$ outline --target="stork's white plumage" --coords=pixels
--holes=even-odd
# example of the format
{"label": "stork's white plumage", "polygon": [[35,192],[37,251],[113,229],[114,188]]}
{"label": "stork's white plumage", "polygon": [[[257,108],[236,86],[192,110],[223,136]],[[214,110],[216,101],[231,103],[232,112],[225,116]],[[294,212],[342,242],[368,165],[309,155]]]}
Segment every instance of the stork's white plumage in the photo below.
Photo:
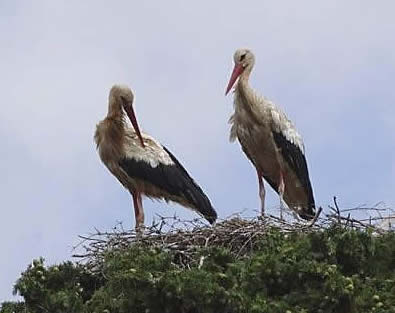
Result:
{"label": "stork's white plumage", "polygon": [[[215,222],[217,215],[208,198],[170,151],[150,136],[140,132],[132,104],[134,99],[133,93],[127,86],[119,85],[114,85],[111,89],[109,97],[109,107],[107,117],[98,124],[95,133],[95,141],[97,145],[99,155],[102,161],[110,171],[132,195],[134,205],[137,231],[144,223],[144,215],[142,203],[142,195],[153,198],[176,202],[186,207],[193,209],[202,215],[211,223]],[[127,126],[124,111],[129,118],[134,129]]]}
{"label": "stork's white plumage", "polygon": [[258,179],[262,216],[264,212],[265,192],[263,177],[280,196],[280,206],[282,211],[284,202],[304,219],[313,219],[315,212],[315,203],[306,161],[303,140],[291,122],[282,111],[269,100],[258,95],[248,84],[249,77],[255,62],[254,54],[249,49],[238,49],[234,55],[234,69],[226,90],[226,95],[238,79],[235,89],[234,102],[235,113],[230,117],[231,129],[230,138],[232,142],[237,138],[244,152],[256,168]]}

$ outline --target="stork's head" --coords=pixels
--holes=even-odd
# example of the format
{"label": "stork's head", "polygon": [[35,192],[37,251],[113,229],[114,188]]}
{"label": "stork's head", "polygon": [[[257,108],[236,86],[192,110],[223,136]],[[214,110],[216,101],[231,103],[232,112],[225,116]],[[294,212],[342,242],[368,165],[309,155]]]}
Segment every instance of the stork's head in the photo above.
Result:
{"label": "stork's head", "polygon": [[253,53],[248,49],[239,49],[235,51],[234,56],[234,61],[235,65],[230,79],[227,87],[225,95],[227,95],[240,75],[244,72],[250,73],[253,66],[255,62],[255,58]]}
{"label": "stork's head", "polygon": [[133,103],[134,99],[134,95],[131,89],[126,85],[116,84],[117,85],[113,85],[110,91],[110,103],[112,99],[119,104],[123,106],[124,104],[128,104],[131,106]]}
{"label": "stork's head", "polygon": [[110,105],[117,105],[122,108],[126,113],[130,120],[140,140],[141,146],[145,148],[144,143],[137,121],[134,111],[133,106],[134,97],[133,93],[129,87],[125,85],[119,85],[117,84],[112,87],[110,91]]}

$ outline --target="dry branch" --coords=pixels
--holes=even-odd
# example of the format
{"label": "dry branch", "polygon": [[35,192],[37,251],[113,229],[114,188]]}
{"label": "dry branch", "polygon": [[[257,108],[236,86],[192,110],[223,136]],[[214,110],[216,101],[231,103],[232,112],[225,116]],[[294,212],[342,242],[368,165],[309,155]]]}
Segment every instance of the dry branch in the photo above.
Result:
{"label": "dry branch", "polygon": [[[246,256],[255,250],[258,243],[269,230],[276,228],[282,232],[307,232],[320,231],[329,227],[334,226],[350,229],[358,229],[369,230],[379,234],[386,231],[378,226],[380,222],[390,218],[394,212],[390,209],[386,209],[362,207],[341,210],[335,196],[334,201],[334,207],[329,206],[330,214],[321,214],[322,208],[318,210],[314,219],[309,223],[298,221],[281,220],[280,218],[270,215],[263,217],[247,219],[236,217],[220,221],[213,227],[207,225],[202,219],[182,220],[175,216],[171,217],[158,216],[151,226],[146,227],[142,233],[124,230],[122,223],[118,223],[111,232],[103,232],[95,229],[95,233],[88,236],[79,236],[81,242],[73,249],[77,252],[72,256],[85,264],[92,270],[100,270],[102,264],[107,253],[114,251],[121,251],[136,246],[154,248],[173,252],[175,264],[186,269],[195,266],[201,267],[204,261],[204,257],[195,257],[200,248],[225,247],[230,250],[233,255],[238,258]],[[362,214],[367,212],[379,212],[377,216],[370,216],[366,219],[351,217],[352,213]],[[389,217],[383,217],[387,211]]]}

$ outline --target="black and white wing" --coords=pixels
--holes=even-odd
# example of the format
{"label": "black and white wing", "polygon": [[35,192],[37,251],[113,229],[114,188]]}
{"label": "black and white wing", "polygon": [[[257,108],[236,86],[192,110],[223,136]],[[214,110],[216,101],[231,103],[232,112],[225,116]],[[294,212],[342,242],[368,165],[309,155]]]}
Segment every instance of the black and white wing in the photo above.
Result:
{"label": "black and white wing", "polygon": [[[304,146],[302,138],[295,128],[292,123],[285,115],[285,114],[276,108],[272,110],[273,124],[273,130],[272,132],[274,141],[282,158],[297,178],[297,183],[289,183],[287,187],[293,195],[288,197],[292,207],[293,203],[297,205],[303,204],[301,217],[308,219],[314,217],[315,211],[315,203],[306,160]],[[304,195],[304,200],[294,199],[300,192],[294,191],[297,189],[303,189]],[[286,193],[284,198],[287,198]]]}
{"label": "black and white wing", "polygon": [[[140,146],[134,147],[136,151],[129,151],[123,159],[119,163],[120,167],[131,177],[140,181],[146,182],[162,191],[162,194],[165,199],[179,202],[184,205],[186,204],[200,213],[211,223],[215,222],[217,215],[208,198],[200,187],[191,177],[181,164],[169,150],[150,138],[145,148]],[[183,201],[176,201],[180,199]]]}

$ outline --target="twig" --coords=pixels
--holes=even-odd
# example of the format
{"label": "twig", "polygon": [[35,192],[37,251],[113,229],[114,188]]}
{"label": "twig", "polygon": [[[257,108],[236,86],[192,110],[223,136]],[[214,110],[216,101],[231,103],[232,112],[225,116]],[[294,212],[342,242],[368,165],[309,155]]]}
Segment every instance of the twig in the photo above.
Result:
{"label": "twig", "polygon": [[[323,216],[321,207],[319,207],[313,219],[307,225],[303,222],[291,220],[284,220],[272,215],[256,218],[242,219],[239,214],[234,214],[232,219],[218,220],[214,227],[210,227],[202,219],[183,220],[175,216],[168,217],[157,215],[151,225],[146,227],[143,233],[139,235],[133,230],[127,231],[123,228],[122,223],[118,223],[111,231],[101,231],[95,227],[94,234],[78,236],[81,241],[74,247],[73,257],[83,263],[92,271],[103,271],[104,258],[108,253],[126,250],[133,246],[137,247],[158,249],[172,253],[173,257],[173,263],[179,267],[187,269],[195,267],[202,267],[206,256],[201,254],[200,248],[224,247],[237,258],[244,258],[258,249],[259,243],[271,229],[275,228],[284,233],[295,233],[319,231],[335,225],[348,229],[372,230],[376,233],[384,233],[383,229],[378,226],[380,222],[391,218],[371,216],[367,220],[354,218],[351,214],[360,212],[357,208],[341,210],[336,197],[334,197],[334,207],[330,207],[331,213]],[[365,208],[361,210],[376,212],[375,208]],[[393,211],[388,209],[388,215],[393,215]],[[344,212],[348,215],[343,216]]]}

